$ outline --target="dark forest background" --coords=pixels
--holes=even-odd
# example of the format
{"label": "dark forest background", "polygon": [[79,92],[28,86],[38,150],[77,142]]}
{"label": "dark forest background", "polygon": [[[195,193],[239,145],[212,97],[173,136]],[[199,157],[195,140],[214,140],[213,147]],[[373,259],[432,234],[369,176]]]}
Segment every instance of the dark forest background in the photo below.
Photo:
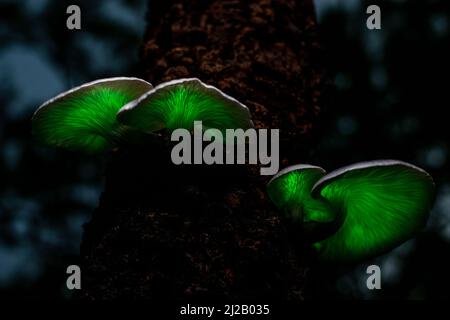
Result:
{"label": "dark forest background", "polygon": [[[354,162],[382,158],[401,159],[421,166],[432,174],[437,185],[437,197],[426,231],[388,254],[352,267],[340,268],[332,266],[311,270],[309,276],[309,298],[408,299],[449,298],[450,274],[450,222],[449,129],[446,108],[450,107],[448,84],[450,48],[450,3],[444,0],[400,1],[315,0],[315,4],[325,56],[325,64],[333,85],[320,125],[321,141],[311,153],[311,161],[329,170]],[[30,118],[36,107],[49,98],[76,85],[99,78],[122,75],[139,77],[139,49],[145,28],[146,0],[77,1],[35,0],[10,1],[0,0],[0,297],[55,298],[70,298],[71,293],[65,289],[66,266],[77,263],[83,225],[89,218],[97,204],[103,185],[103,174],[107,157],[90,157],[37,146],[30,137]],[[69,4],[79,4],[82,12],[82,31],[68,31],[65,27],[66,9]],[[365,284],[367,265],[380,264],[382,272],[382,290],[368,291]],[[370,4],[380,5],[382,14],[382,30],[367,31],[365,9]]]}

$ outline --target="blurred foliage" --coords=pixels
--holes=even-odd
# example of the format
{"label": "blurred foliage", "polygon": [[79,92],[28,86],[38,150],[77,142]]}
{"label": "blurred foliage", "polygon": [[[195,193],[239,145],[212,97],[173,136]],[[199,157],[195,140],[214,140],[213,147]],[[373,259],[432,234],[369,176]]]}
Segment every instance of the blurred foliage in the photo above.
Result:
{"label": "blurred foliage", "polygon": [[[47,99],[73,86],[99,78],[115,76],[138,76],[139,47],[145,30],[145,0],[117,0],[97,2],[91,1],[22,0],[18,1],[0,1],[0,99],[0,262],[0,297],[68,298],[72,294],[65,289],[66,266],[77,263],[83,223],[88,220],[98,201],[102,187],[102,177],[106,159],[85,156],[60,150],[54,150],[40,146],[33,141],[30,135],[30,119],[35,109]],[[75,3],[81,7],[81,31],[71,31],[66,28],[66,7]]]}

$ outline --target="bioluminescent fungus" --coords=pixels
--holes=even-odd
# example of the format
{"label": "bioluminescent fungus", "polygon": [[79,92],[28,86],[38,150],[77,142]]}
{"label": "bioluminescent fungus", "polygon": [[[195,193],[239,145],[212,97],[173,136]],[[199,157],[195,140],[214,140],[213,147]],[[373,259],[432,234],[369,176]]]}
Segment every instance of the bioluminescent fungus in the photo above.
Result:
{"label": "bioluminescent fungus", "polygon": [[98,80],[81,85],[59,95],[49,100],[40,106],[34,114],[32,120],[32,134],[40,143],[72,150],[78,150],[90,153],[101,152],[112,148],[119,142],[125,140],[132,130],[117,122],[116,115],[119,109],[124,105],[152,89],[152,85],[144,80],[136,78],[118,77]]}
{"label": "bioluminescent fungus", "polygon": [[[289,167],[275,176],[268,184],[268,194],[274,203],[291,214],[295,220],[302,220],[304,225],[300,226],[306,234],[312,234],[311,238],[321,260],[346,262],[362,260],[382,253],[391,249],[412,237],[423,227],[428,217],[434,198],[434,184],[431,176],[423,170],[410,164],[394,160],[383,160],[359,163],[339,169],[328,174],[321,168],[307,165]],[[327,225],[326,232],[319,225]],[[313,225],[307,224],[312,221]]]}
{"label": "bioluminescent fungus", "polygon": [[315,183],[326,174],[325,170],[319,167],[310,165],[293,165],[281,171],[270,180],[267,186],[267,190],[270,197],[277,207],[284,211],[286,215],[296,223],[300,223],[304,235],[311,239],[315,240],[320,239],[329,234],[329,230],[335,225],[337,220],[336,213],[326,201],[321,201],[313,198],[311,194],[311,190]]}
{"label": "bioluminescent fungus", "polygon": [[194,121],[201,121],[204,129],[212,128],[221,130],[238,128],[245,129],[253,127],[248,108],[237,100],[227,95],[215,87],[204,83],[195,78],[188,78],[170,81],[160,84],[136,100],[129,103],[122,108],[117,115],[117,119],[124,124],[148,133],[154,132],[165,128],[171,131],[180,128],[193,130]]}
{"label": "bioluminescent fungus", "polygon": [[313,197],[325,198],[342,217],[342,224],[335,234],[328,238],[315,244],[321,260],[346,261],[356,261],[380,254],[393,248],[414,236],[426,223],[434,198],[434,185],[432,177],[425,171],[408,163],[392,160],[385,160],[359,163],[339,169],[324,176],[315,184],[312,190]]}

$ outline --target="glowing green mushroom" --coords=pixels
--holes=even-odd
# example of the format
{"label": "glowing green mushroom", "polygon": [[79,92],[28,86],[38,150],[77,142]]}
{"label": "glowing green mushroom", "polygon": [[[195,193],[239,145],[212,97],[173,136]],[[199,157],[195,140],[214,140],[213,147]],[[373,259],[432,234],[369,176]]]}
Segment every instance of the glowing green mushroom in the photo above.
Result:
{"label": "glowing green mushroom", "polygon": [[104,151],[114,147],[117,143],[126,139],[130,133],[130,129],[117,122],[116,117],[117,111],[125,104],[137,98],[152,88],[151,84],[143,80],[136,78],[119,77],[102,79],[81,85],[50,99],[39,107],[32,118],[32,135],[40,142],[47,145],[66,148],[72,150],[79,150],[91,153]]}
{"label": "glowing green mushroom", "polygon": [[316,182],[325,175],[325,170],[317,166],[305,165],[296,165],[287,168],[281,171],[270,180],[267,186],[269,196],[276,206],[281,209],[296,223],[300,223],[302,232],[310,239],[319,239],[333,231],[337,220],[336,213],[326,201],[314,199],[311,194],[311,189]]}
{"label": "glowing green mushroom", "polygon": [[202,125],[205,130],[211,128],[220,130],[241,128],[245,129],[253,127],[248,108],[237,100],[227,95],[213,86],[208,85],[195,78],[188,78],[170,81],[159,85],[138,99],[127,104],[119,111],[117,118],[122,123],[143,131],[151,133],[165,128],[171,131],[180,128],[193,130],[194,121],[202,121]]}
{"label": "glowing green mushroom", "polygon": [[339,169],[326,175],[316,182],[312,190],[313,197],[328,201],[342,219],[342,225],[332,236],[315,244],[321,259],[331,261],[356,261],[380,254],[395,247],[415,235],[424,225],[428,217],[434,197],[434,184],[430,175],[423,170],[410,164],[393,160],[385,160],[360,163]]}

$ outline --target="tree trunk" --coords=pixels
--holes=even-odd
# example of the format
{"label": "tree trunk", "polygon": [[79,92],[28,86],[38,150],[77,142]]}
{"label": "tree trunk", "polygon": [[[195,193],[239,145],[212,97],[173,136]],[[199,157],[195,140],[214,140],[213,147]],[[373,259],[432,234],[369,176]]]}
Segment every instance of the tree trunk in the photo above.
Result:
{"label": "tree trunk", "polygon": [[[118,150],[113,153],[106,174],[105,189],[91,221],[86,225],[81,247],[83,278],[83,298],[159,298],[208,300],[221,299],[303,299],[305,275],[310,255],[282,215],[267,198],[265,186],[270,177],[260,176],[257,165],[188,165],[176,166],[171,163],[167,137],[148,142],[145,146]],[[163,0],[150,1],[147,32],[142,50],[143,77],[155,85],[174,78],[195,77],[219,88],[248,106],[257,128],[280,128],[280,161],[283,166],[306,161],[315,139],[314,129],[318,118],[323,81],[312,0]]]}

